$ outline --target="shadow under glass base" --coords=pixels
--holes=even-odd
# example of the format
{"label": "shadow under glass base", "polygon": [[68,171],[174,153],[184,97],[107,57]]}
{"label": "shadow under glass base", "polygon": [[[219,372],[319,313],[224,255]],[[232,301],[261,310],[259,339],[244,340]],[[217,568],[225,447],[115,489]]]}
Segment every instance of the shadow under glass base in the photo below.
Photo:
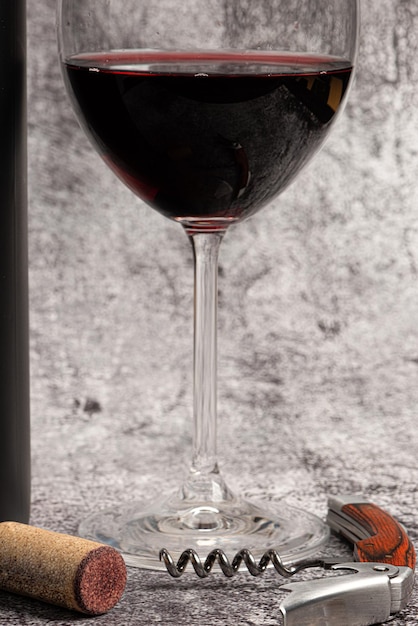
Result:
{"label": "shadow under glass base", "polygon": [[203,560],[214,549],[222,549],[231,560],[239,550],[247,547],[258,561],[267,550],[274,549],[279,553],[285,565],[310,557],[320,549],[330,536],[328,526],[317,517],[305,511],[280,503],[265,505],[233,496],[219,502],[206,502],[181,498],[177,495],[146,507],[136,504],[125,505],[93,514],[80,524],[79,531],[81,536],[113,546],[121,552],[128,566],[165,571],[165,565],[159,559],[160,550],[166,548],[176,562],[184,550],[194,549]]}

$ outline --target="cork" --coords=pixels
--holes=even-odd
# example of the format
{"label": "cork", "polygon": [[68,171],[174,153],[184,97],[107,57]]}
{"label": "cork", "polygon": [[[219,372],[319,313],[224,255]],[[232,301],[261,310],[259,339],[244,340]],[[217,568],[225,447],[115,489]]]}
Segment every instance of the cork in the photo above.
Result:
{"label": "cork", "polygon": [[119,552],[112,547],[81,538],[46,530],[15,522],[2,522],[0,526],[0,589],[27,596],[89,615],[99,615],[108,611],[118,602],[124,590],[127,576],[125,563]]}

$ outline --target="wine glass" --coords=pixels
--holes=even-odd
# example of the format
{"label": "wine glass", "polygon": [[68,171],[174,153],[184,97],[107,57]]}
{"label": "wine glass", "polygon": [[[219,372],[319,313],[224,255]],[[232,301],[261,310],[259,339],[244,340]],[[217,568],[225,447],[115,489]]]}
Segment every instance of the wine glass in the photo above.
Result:
{"label": "wine glass", "polygon": [[129,565],[162,570],[158,554],[165,547],[175,558],[189,548],[204,556],[217,547],[231,556],[245,547],[257,558],[268,549],[277,549],[285,563],[302,559],[318,550],[328,538],[327,526],[316,516],[281,503],[274,507],[250,501],[230,489],[219,470],[216,448],[216,371],[217,261],[220,244],[227,229],[254,214],[282,191],[318,150],[343,107],[352,80],[358,37],[358,0],[137,0],[58,0],[59,51],[64,80],[80,122],[96,150],[118,177],[140,198],[164,216],[177,222],[191,241],[195,262],[194,387],[193,445],[190,466],[178,489],[157,502],[120,506],[93,514],[79,526],[81,535],[117,546]]}

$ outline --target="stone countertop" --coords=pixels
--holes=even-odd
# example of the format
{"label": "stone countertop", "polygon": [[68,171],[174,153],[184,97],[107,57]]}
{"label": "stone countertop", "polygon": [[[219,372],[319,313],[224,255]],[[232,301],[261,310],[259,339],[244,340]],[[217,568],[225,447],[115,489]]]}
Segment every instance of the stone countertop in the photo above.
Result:
{"label": "stone countertop", "polygon": [[[325,517],[328,494],[361,493],[397,517],[416,541],[418,530],[418,284],[418,41],[418,13],[414,0],[385,0],[364,4],[359,68],[349,104],[324,149],[293,186],[258,216],[228,232],[221,249],[219,297],[219,457],[222,469],[232,485],[249,496],[287,501]],[[29,4],[29,130],[32,450],[33,458],[32,524],[74,534],[81,519],[94,510],[134,499],[142,500],[178,484],[190,459],[192,330],[192,256],[189,243],[178,227],[139,202],[107,171],[79,129],[62,86],[56,54],[54,0],[41,0]],[[126,594],[112,612],[92,620],[27,599],[0,593],[0,623],[9,625],[88,624],[268,625],[278,623],[279,583],[271,571],[259,580],[244,574],[231,580],[216,575],[202,582],[189,573],[179,581],[158,574],[130,569]],[[415,593],[409,608],[391,622],[397,626],[418,623],[418,599]]]}

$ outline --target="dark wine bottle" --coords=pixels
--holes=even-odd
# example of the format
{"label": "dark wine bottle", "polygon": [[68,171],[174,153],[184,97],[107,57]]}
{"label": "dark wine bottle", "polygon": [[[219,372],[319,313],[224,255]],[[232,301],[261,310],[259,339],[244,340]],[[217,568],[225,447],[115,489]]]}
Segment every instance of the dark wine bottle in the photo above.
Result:
{"label": "dark wine bottle", "polygon": [[29,518],[30,498],[29,367],[28,332],[28,261],[27,238],[27,177],[26,122],[26,0],[1,0],[0,5],[0,228],[0,521],[11,520],[27,522]]}

